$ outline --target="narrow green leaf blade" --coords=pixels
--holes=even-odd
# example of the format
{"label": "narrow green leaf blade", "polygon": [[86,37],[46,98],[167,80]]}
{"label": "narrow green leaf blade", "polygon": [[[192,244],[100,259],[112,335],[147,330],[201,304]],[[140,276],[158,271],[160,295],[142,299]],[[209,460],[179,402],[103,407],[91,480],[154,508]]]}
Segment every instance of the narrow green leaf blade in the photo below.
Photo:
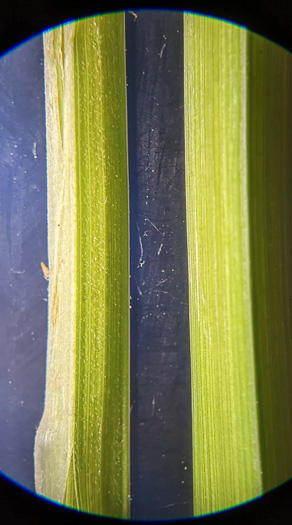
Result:
{"label": "narrow green leaf blade", "polygon": [[291,146],[292,134],[292,57],[291,53],[258,35],[250,33],[249,38],[249,182],[251,247],[253,276],[254,327],[256,355],[257,384],[263,480],[264,491],[270,490],[292,477],[292,353],[291,349],[292,335],[292,205],[292,150]]}
{"label": "narrow green leaf blade", "polygon": [[[49,253],[50,261],[48,362],[45,410],[36,439],[35,456],[36,490],[51,498],[82,510],[119,517],[128,517],[129,513],[129,253],[127,144],[124,15],[117,14],[88,19],[59,28],[45,35],[48,178]],[[56,486],[55,477],[60,478]]]}
{"label": "narrow green leaf blade", "polygon": [[246,104],[247,100],[247,38],[245,30],[217,20],[185,14],[185,126],[186,148],[186,190],[189,278],[191,354],[192,372],[194,513],[200,515],[232,506],[260,495],[262,490],[256,402],[250,273],[248,200],[247,134]]}

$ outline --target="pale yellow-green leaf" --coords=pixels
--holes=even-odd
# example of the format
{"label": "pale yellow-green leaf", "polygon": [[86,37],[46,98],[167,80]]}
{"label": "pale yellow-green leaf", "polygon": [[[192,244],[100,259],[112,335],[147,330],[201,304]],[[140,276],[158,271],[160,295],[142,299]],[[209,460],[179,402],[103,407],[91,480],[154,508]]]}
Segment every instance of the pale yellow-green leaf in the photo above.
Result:
{"label": "pale yellow-green leaf", "polygon": [[186,153],[186,193],[189,282],[192,390],[193,440],[194,515],[199,515],[224,509],[256,497],[262,493],[261,469],[256,395],[254,342],[252,319],[252,297],[250,271],[247,134],[247,34],[245,30],[218,20],[185,14],[184,21],[185,65],[185,131]]}

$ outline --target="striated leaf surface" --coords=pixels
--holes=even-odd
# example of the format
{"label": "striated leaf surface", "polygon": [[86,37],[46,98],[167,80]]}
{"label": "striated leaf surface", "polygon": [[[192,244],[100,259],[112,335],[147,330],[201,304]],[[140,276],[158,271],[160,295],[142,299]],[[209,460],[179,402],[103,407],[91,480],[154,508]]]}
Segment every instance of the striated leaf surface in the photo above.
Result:
{"label": "striated leaf surface", "polygon": [[46,396],[44,415],[37,433],[35,448],[35,475],[37,492],[58,501],[82,510],[119,517],[128,517],[129,503],[129,253],[127,143],[124,14],[117,14],[88,19],[60,27],[44,35],[47,136],[48,212],[50,281],[49,288],[49,324]]}
{"label": "striated leaf surface", "polygon": [[194,514],[198,515],[217,511],[243,502],[262,494],[262,489],[256,397],[255,370],[255,351],[252,320],[252,302],[250,268],[247,137],[247,32],[243,29],[217,20],[185,14],[184,36],[185,42],[185,126],[186,148],[186,189],[190,311],[190,326],[192,374]]}

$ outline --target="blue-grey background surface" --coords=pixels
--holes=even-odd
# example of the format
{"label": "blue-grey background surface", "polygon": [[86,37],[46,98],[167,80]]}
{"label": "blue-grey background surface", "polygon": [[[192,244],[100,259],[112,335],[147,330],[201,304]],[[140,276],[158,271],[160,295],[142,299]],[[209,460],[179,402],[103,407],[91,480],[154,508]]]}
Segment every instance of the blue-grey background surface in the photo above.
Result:
{"label": "blue-grey background surface", "polygon": [[130,13],[126,14],[129,153],[131,253],[131,477],[131,514],[134,519],[175,519],[193,516],[192,456],[191,391],[188,305],[187,252],[185,203],[183,67],[183,13],[168,11],[137,11],[136,16]]}
{"label": "blue-grey background surface", "polygon": [[45,376],[47,321],[47,283],[44,279],[40,265],[41,261],[47,262],[46,199],[45,122],[42,38],[38,37],[17,48],[0,59],[0,273],[1,277],[0,284],[0,468],[2,472],[29,488],[34,490],[33,459],[33,450],[36,427],[39,423],[43,411]]}

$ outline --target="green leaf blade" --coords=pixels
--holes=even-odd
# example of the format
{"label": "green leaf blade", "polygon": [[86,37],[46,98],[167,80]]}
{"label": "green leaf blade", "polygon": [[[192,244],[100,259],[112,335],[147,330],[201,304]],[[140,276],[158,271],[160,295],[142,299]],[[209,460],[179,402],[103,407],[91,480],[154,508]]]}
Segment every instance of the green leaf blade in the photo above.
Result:
{"label": "green leaf blade", "polygon": [[249,186],[251,247],[253,275],[254,327],[256,354],[257,387],[263,479],[263,486],[265,493],[292,477],[292,459],[291,455],[292,439],[292,355],[291,351],[292,331],[291,319],[292,315],[292,252],[291,247],[292,229],[292,210],[291,206],[292,186],[292,153],[291,149],[292,119],[292,56],[288,51],[257,35],[250,33],[249,40],[249,164],[250,179]]}
{"label": "green leaf blade", "polygon": [[[84,20],[74,24],[74,35],[64,56],[64,74],[57,78],[62,86],[63,102],[57,86],[58,102],[62,108],[64,126],[68,126],[71,132],[72,156],[75,160],[75,168],[70,175],[75,194],[71,201],[71,208],[64,208],[64,216],[71,215],[73,223],[74,247],[72,255],[75,265],[72,271],[72,301],[76,316],[68,327],[76,335],[71,350],[74,356],[74,381],[71,386],[74,402],[67,422],[63,426],[69,425],[71,446],[67,453],[67,474],[65,490],[56,499],[85,511],[125,518],[129,512],[129,263],[128,193],[124,24],[124,14],[118,14]],[[74,91],[68,99],[64,83],[67,73]],[[52,328],[48,344],[56,350],[58,343]],[[63,139],[64,150],[60,152],[60,164],[68,165],[68,158],[64,159],[64,151],[69,145]],[[65,36],[71,29],[69,25],[53,31],[56,35],[62,30]],[[49,94],[52,79],[48,72],[46,90]],[[46,408],[53,393],[47,388]],[[56,188],[52,188],[50,199],[54,201]],[[43,429],[49,424],[44,415]],[[41,468],[49,470],[49,462]],[[36,439],[41,443],[43,432]],[[47,38],[54,39],[54,34],[48,34]],[[55,148],[53,141],[47,147]],[[48,164],[48,179],[51,174]],[[56,67],[52,61],[51,70]],[[56,112],[52,118],[58,119]]]}
{"label": "green leaf blade", "polygon": [[194,509],[196,515],[217,511],[251,499],[261,494],[261,473],[257,421],[250,275],[248,197],[246,102],[247,98],[246,59],[247,54],[246,33],[243,29],[219,21],[185,14],[185,119],[186,149],[186,189],[190,309],[190,329],[192,370]]}

